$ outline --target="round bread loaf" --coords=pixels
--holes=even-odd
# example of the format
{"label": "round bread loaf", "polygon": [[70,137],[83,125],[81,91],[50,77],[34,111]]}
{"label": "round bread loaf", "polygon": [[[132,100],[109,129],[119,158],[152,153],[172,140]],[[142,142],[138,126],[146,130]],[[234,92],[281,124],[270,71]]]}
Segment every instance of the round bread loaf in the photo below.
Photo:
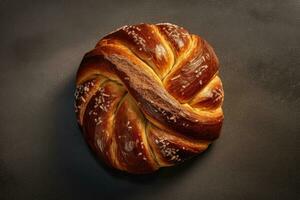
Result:
{"label": "round bread loaf", "polygon": [[211,46],[203,39],[196,35],[188,33],[184,28],[168,23],[160,23],[158,24],[141,24],[129,26],[124,26],[102,38],[93,49],[84,56],[77,73],[75,97],[75,109],[79,125],[82,129],[84,137],[94,152],[106,163],[114,168],[132,173],[147,173],[155,171],[161,167],[170,166],[180,163],[206,150],[210,143],[219,137],[223,119],[222,105],[224,94],[222,84],[218,75],[219,61]]}

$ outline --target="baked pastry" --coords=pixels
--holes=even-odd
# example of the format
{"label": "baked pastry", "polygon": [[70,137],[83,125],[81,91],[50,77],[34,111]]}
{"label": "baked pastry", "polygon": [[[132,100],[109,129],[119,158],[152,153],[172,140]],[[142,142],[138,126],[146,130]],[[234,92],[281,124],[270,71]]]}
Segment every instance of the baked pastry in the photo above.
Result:
{"label": "baked pastry", "polygon": [[190,34],[184,28],[168,23],[161,23],[157,24],[141,24],[129,26],[124,26],[102,38],[91,52],[86,53],[77,72],[75,98],[75,109],[79,125],[82,129],[85,139],[92,149],[101,159],[114,168],[132,173],[147,173],[155,171],[161,167],[170,166],[180,163],[204,151],[210,143],[219,137],[223,119],[223,112],[221,107],[224,95],[221,81],[218,75],[219,61],[212,48],[205,40],[196,35]]}

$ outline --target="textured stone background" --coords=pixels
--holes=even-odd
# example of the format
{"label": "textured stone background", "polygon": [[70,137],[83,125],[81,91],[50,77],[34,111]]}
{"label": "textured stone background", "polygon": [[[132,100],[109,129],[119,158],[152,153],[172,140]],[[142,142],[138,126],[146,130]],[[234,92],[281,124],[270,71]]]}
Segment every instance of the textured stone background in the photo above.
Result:
{"label": "textured stone background", "polygon": [[[0,75],[0,199],[124,199],[161,199],[166,200],[189,199],[193,200],[206,199],[300,199],[300,146],[300,68],[299,64],[300,30],[300,2],[296,0],[278,1],[274,0],[230,1],[144,1],[82,1],[22,1],[0,0],[0,36],[1,40],[0,51],[1,58]],[[225,121],[221,138],[204,154],[180,166],[161,170],[157,173],[146,176],[131,176],[109,170],[96,160],[87,147],[76,124],[73,109],[73,97],[75,73],[84,53],[91,49],[99,38],[122,25],[140,22],[173,22],[186,28],[191,32],[201,35],[213,45],[221,63],[221,75],[225,89]]]}

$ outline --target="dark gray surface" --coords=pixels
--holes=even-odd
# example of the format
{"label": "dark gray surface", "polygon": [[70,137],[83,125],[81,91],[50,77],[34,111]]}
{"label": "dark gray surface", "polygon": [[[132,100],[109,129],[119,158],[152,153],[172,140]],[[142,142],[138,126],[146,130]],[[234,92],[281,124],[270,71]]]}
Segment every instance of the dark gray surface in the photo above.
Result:
{"label": "dark gray surface", "polygon": [[[300,199],[299,169],[300,77],[299,54],[300,38],[299,24],[300,18],[300,1],[222,1],[155,1],[151,2],[125,1],[19,1],[0,0],[1,71],[0,76],[0,199],[121,199],[173,199]],[[167,22],[179,24],[192,32],[201,35],[213,45],[221,62],[221,75],[225,89],[225,120],[221,138],[204,154],[180,166],[161,170],[157,173],[147,176],[129,176],[105,169],[90,153],[76,125],[73,109],[73,94],[75,73],[84,53],[92,48],[98,39],[121,25],[142,22]]]}

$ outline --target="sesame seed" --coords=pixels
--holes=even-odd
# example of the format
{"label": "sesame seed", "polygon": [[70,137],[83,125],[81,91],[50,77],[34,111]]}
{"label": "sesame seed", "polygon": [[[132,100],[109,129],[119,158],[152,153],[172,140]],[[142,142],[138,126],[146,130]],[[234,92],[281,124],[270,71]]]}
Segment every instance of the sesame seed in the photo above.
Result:
{"label": "sesame seed", "polygon": [[102,96],[106,97],[110,97],[111,96],[105,93],[103,93]]}
{"label": "sesame seed", "polygon": [[172,161],[176,161],[179,162],[180,160],[179,155],[176,153],[180,150],[175,148],[169,147],[170,143],[171,142],[169,142],[162,138],[162,139],[157,140],[156,142],[158,145],[161,152],[164,157]]}
{"label": "sesame seed", "polygon": [[176,117],[174,115],[169,118],[169,119],[174,121],[175,123],[176,121]]}
{"label": "sesame seed", "polygon": [[171,81],[172,81],[179,78],[181,75],[180,74],[176,76],[171,79]]}
{"label": "sesame seed", "polygon": [[84,87],[84,91],[87,92],[89,91],[89,88],[88,87]]}
{"label": "sesame seed", "polygon": [[206,52],[205,56],[208,60],[210,57],[211,56],[207,53]]}

